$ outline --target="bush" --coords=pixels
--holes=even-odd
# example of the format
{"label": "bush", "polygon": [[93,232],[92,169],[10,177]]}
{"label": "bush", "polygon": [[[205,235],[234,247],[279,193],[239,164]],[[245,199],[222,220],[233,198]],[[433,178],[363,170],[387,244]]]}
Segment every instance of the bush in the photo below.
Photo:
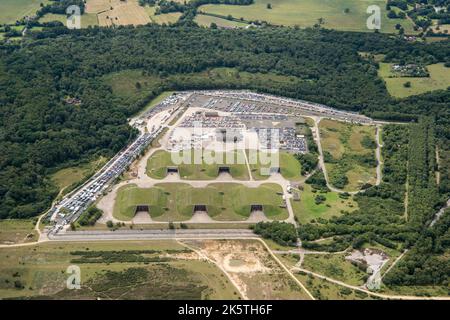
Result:
{"label": "bush", "polygon": [[297,240],[297,233],[296,229],[294,225],[289,223],[274,221],[276,222],[260,222],[255,225],[253,229],[256,234],[260,235],[264,238],[271,239],[277,243],[284,246],[288,245],[292,246],[296,244]]}

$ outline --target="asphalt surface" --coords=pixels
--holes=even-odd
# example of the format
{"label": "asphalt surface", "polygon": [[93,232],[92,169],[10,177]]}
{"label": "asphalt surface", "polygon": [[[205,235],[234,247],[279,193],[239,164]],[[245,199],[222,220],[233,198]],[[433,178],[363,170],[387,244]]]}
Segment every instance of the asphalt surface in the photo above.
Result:
{"label": "asphalt surface", "polygon": [[71,231],[61,232],[55,235],[50,235],[48,240],[65,241],[92,241],[115,240],[160,240],[183,239],[236,239],[255,238],[259,237],[251,230],[243,229],[175,229],[173,230],[168,229],[164,230],[127,230],[105,231]]}

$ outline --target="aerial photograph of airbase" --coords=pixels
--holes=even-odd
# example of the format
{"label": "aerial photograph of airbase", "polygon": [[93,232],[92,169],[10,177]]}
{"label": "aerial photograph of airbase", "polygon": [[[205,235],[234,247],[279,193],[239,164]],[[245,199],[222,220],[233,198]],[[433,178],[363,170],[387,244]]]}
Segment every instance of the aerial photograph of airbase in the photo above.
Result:
{"label": "aerial photograph of airbase", "polygon": [[141,300],[188,301],[173,312],[213,318],[214,309],[194,309],[188,300],[227,301],[231,305],[258,299],[259,309],[239,309],[239,315],[276,313],[276,301],[319,300],[450,300],[450,0],[0,0],[0,300]]}

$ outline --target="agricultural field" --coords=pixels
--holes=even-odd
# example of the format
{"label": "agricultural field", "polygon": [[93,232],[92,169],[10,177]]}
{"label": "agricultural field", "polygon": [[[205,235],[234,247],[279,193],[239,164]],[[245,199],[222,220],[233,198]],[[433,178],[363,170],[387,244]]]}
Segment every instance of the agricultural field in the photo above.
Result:
{"label": "agricultural field", "polygon": [[[381,32],[392,33],[396,33],[395,26],[398,22],[403,26],[407,34],[416,33],[413,29],[413,24],[410,20],[392,19],[387,19],[386,1],[382,0],[375,0],[370,3],[362,0],[281,0],[277,1],[265,0],[255,0],[254,4],[246,6],[213,4],[204,5],[199,8],[199,12],[221,15],[225,17],[229,15],[238,19],[242,18],[253,21],[266,21],[272,24],[288,26],[311,27],[318,22],[318,18],[322,18],[324,22],[322,27],[330,29],[349,31],[361,31],[374,32],[371,30],[367,29],[366,21],[369,16],[366,12],[369,5],[378,5],[381,10]],[[272,9],[266,8],[270,2]]]}
{"label": "agricultural field", "polygon": [[[226,276],[213,264],[199,259],[198,255],[177,242],[171,241],[126,241],[124,242],[78,243],[48,243],[32,246],[0,249],[0,298],[37,298],[60,299],[196,299],[240,299],[239,293]],[[74,264],[79,266],[81,271],[81,290],[66,290],[66,281],[69,275],[66,271],[67,267]]]}
{"label": "agricultural field", "polygon": [[233,281],[243,297],[252,300],[265,300],[284,299],[301,300],[310,299],[306,292],[302,289],[298,283],[294,281],[270,254],[260,242],[253,240],[215,240],[203,241],[193,240],[183,242],[187,245],[197,251],[197,250],[210,259],[217,265],[222,268]]}
{"label": "agricultural field", "polygon": [[[445,67],[443,63],[433,64],[427,66],[430,76],[428,77],[396,77],[391,71],[392,63],[380,63],[380,68],[378,72],[379,76],[385,81],[388,92],[393,96],[398,98],[402,98],[435,90],[444,90],[450,87],[450,68]],[[403,86],[406,82],[410,82],[411,86],[407,87]]]}
{"label": "agricultural field", "polygon": [[288,217],[287,209],[278,207],[282,204],[281,187],[275,184],[264,184],[256,188],[249,188],[236,183],[213,183],[203,188],[195,188],[187,184],[179,183],[161,183],[152,188],[139,188],[134,185],[123,186],[118,190],[114,207],[114,217],[120,220],[129,221],[134,217],[137,205],[148,205],[152,219],[158,221],[182,221],[190,219],[193,215],[194,205],[205,205],[209,216],[215,220],[226,221],[242,221],[248,219],[251,213],[251,205],[256,204],[262,205],[265,215],[270,219],[283,220]]}
{"label": "agricultural field", "polygon": [[138,0],[129,0],[125,2],[118,0],[88,0],[86,3],[86,12],[89,14],[96,14],[98,19],[98,24],[101,26],[126,25],[143,25],[151,22],[149,17],[144,8],[138,5]]}
{"label": "agricultural field", "polygon": [[290,153],[282,151],[268,155],[267,154],[267,159],[263,157],[261,158],[260,152],[255,154],[258,159],[253,159],[251,153],[247,151],[249,162],[250,167],[252,175],[255,180],[264,180],[270,176],[265,173],[271,167],[271,163],[269,160],[279,158],[279,166],[281,175],[286,179],[290,180],[295,181],[302,179],[301,174],[301,167],[300,162],[296,159],[294,155]]}
{"label": "agricultural field", "polygon": [[26,16],[30,16],[35,14],[37,10],[39,10],[41,3],[47,4],[51,1],[48,0],[0,0],[0,24],[10,23],[14,23],[18,20]]}
{"label": "agricultural field", "polygon": [[377,164],[375,152],[376,147],[375,134],[375,126],[369,126],[355,125],[326,119],[319,122],[319,127],[321,138],[321,143],[324,155],[324,159],[330,182],[334,187],[348,191],[355,191],[368,184],[375,184],[376,180],[376,166]]}
{"label": "agricultural field", "polygon": [[155,13],[156,7],[145,6],[144,9],[145,11],[148,15],[151,22],[159,24],[172,24],[177,22],[179,18],[182,14],[179,12],[174,12],[156,15]]}
{"label": "agricultural field", "polygon": [[[151,177],[157,179],[164,179],[167,175],[167,167],[177,167],[180,175],[181,179],[194,180],[209,180],[216,179],[219,174],[219,166],[226,166],[230,168],[230,173],[233,178],[241,180],[249,180],[247,167],[244,156],[241,151],[230,152],[228,153],[218,152],[213,154],[214,159],[222,159],[216,163],[210,164],[203,159],[202,160],[202,164],[190,164],[194,158],[194,151],[192,149],[189,163],[176,164],[172,161],[172,157],[180,155],[181,158],[183,154],[176,154],[163,150],[158,150],[148,159],[147,168],[147,174]],[[227,163],[226,159],[235,159],[234,164],[226,164],[222,165],[222,163]],[[238,162],[241,158],[243,160]]]}
{"label": "agricultural field", "polygon": [[198,25],[206,27],[210,27],[212,23],[215,23],[218,27],[223,28],[242,28],[248,26],[248,24],[241,22],[234,21],[221,18],[202,14],[197,14],[194,20]]}
{"label": "agricultural field", "polygon": [[34,229],[35,221],[30,219],[9,219],[5,220],[0,220],[0,244],[15,244],[36,241],[38,237],[37,233]]}
{"label": "agricultural field", "polygon": [[[86,28],[90,26],[94,26],[98,25],[98,21],[97,16],[95,13],[84,13],[81,17],[81,26],[82,28]],[[67,19],[66,15],[60,14],[56,14],[48,13],[39,19],[39,22],[43,23],[47,22],[51,22],[58,21],[64,24],[65,26],[67,23]]]}
{"label": "agricultural field", "polygon": [[[329,219],[334,216],[342,215],[343,212],[351,212],[358,209],[358,204],[351,197],[348,199],[344,199],[340,198],[338,193],[330,191],[326,193],[322,193],[318,191],[314,194],[310,185],[305,184],[302,191],[300,193],[300,201],[295,201],[291,199],[291,202],[294,213],[300,223],[308,223],[318,218]],[[316,203],[316,197],[320,195],[323,196],[327,199],[320,203]]]}

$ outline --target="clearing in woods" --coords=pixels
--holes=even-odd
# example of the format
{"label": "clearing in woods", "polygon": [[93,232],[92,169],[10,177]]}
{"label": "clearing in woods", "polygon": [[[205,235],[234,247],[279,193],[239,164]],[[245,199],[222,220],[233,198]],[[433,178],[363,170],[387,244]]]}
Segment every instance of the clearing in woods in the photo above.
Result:
{"label": "clearing in woods", "polygon": [[[445,67],[444,63],[440,63],[428,65],[427,69],[430,75],[429,77],[399,77],[391,72],[392,63],[380,63],[380,68],[378,72],[379,76],[382,77],[385,82],[388,92],[395,97],[402,98],[427,92],[440,89],[443,90],[450,86],[450,68]],[[405,82],[410,82],[410,87],[404,87]]]}
{"label": "clearing in woods", "polygon": [[375,139],[375,126],[370,126],[356,125],[332,120],[324,119],[319,124],[321,140],[324,155],[324,159],[330,182],[334,187],[348,191],[355,191],[368,184],[374,185],[376,182],[376,170],[377,162],[375,152],[377,146]]}

